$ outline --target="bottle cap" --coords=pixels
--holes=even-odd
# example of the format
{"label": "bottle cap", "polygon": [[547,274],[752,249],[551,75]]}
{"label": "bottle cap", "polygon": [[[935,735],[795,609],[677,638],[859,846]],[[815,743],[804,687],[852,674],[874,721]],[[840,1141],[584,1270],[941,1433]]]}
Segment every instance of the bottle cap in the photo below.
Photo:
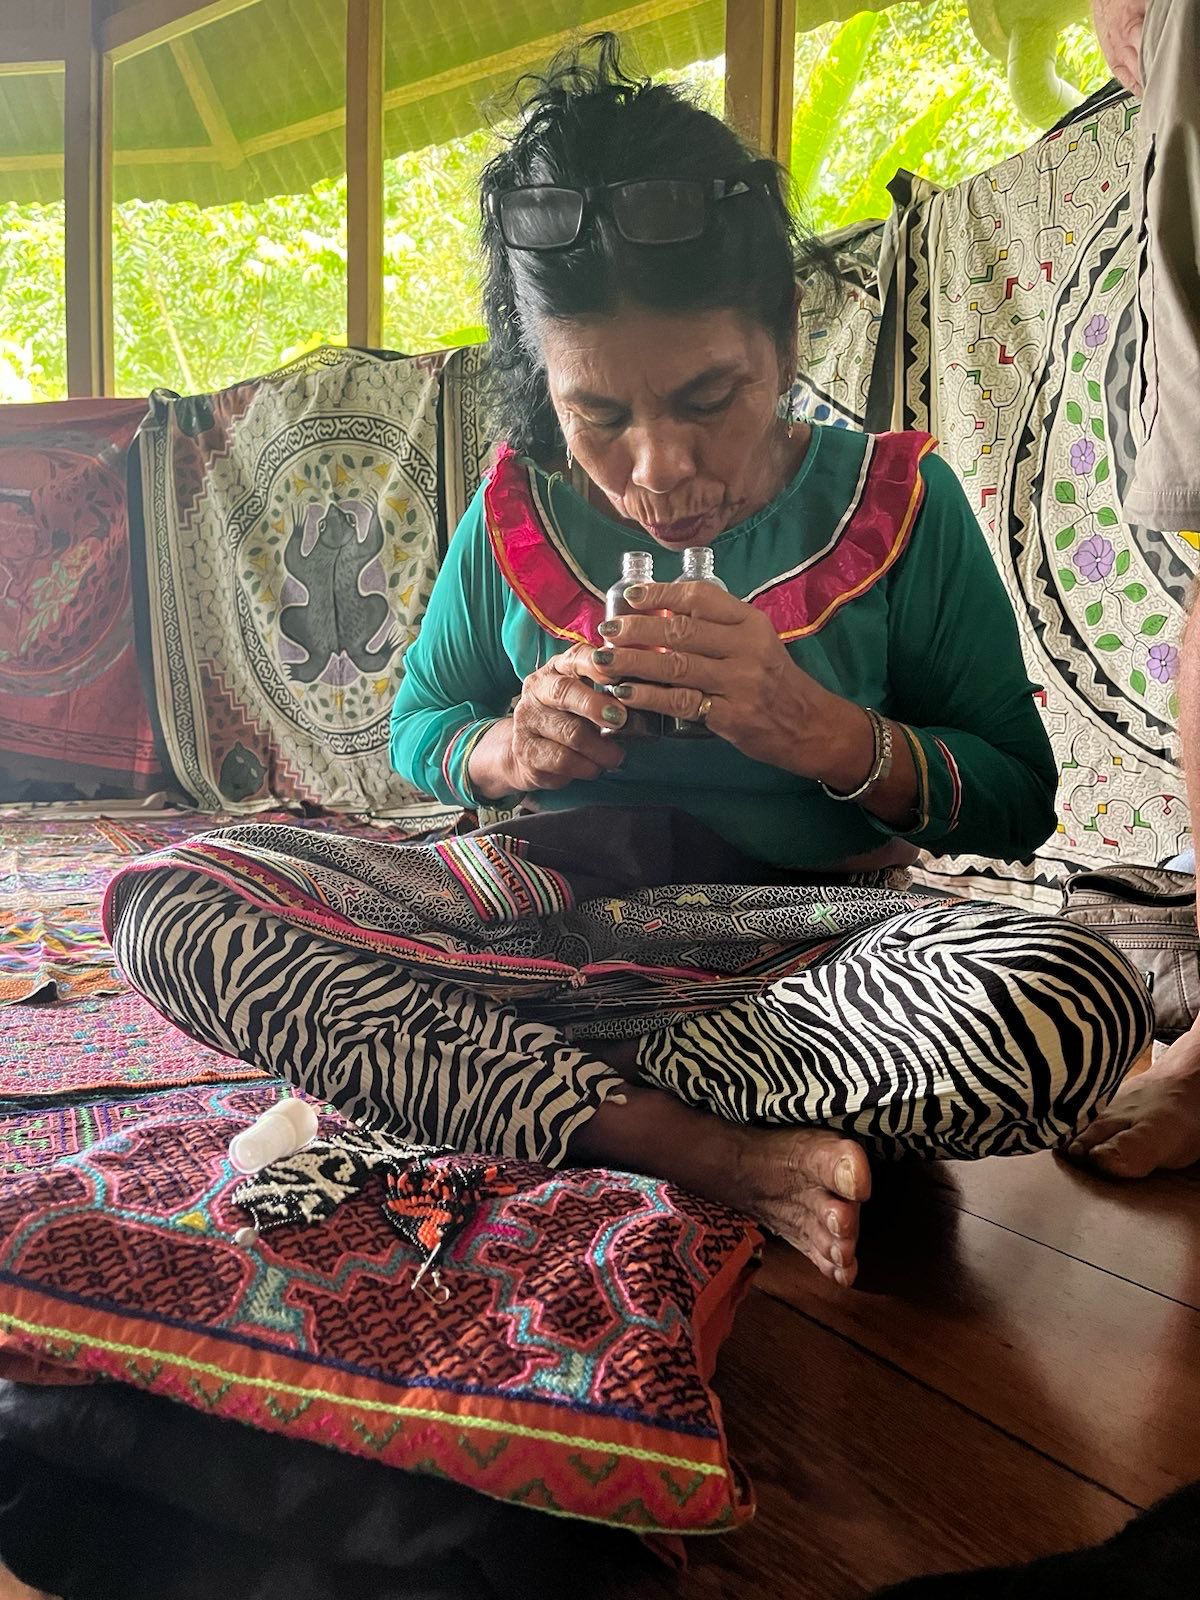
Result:
{"label": "bottle cap", "polygon": [[[256,1119],[251,1126],[235,1136],[229,1147],[229,1158],[232,1165],[242,1173],[253,1174],[304,1147],[312,1136],[297,1125],[290,1113],[280,1114],[280,1107],[272,1107]],[[301,1106],[311,1113],[315,1131],[316,1111],[302,1102],[289,1102]]]}

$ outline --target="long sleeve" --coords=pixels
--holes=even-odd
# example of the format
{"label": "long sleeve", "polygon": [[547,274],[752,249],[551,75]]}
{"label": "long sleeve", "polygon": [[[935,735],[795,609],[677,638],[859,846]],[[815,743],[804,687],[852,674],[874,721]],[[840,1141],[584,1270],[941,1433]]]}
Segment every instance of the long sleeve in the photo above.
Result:
{"label": "long sleeve", "polygon": [[1015,615],[995,563],[957,479],[945,462],[931,457],[923,466],[928,491],[917,528],[890,587],[888,713],[906,726],[918,778],[918,824],[904,836],[935,853],[977,853],[1009,860],[1027,857],[1055,828],[1056,765],[1024,665]]}
{"label": "long sleeve", "polygon": [[488,547],[481,490],[476,496],[450,542],[448,555],[436,580],[421,627],[404,660],[404,677],[392,709],[390,753],[393,768],[415,786],[445,802],[472,805],[477,802],[466,775],[470,754],[481,735],[506,713],[521,681],[503,646],[507,590]]}

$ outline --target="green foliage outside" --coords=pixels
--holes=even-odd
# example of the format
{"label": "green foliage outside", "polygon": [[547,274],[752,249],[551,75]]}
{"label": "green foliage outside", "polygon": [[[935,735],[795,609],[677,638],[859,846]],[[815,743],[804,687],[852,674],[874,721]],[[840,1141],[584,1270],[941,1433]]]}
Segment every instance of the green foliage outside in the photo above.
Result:
{"label": "green foliage outside", "polygon": [[[205,209],[183,202],[124,202],[114,215],[114,335],[119,393],[141,395],[162,384],[185,393],[214,388],[267,369],[315,344],[345,341],[345,182],[323,181],[307,194]],[[886,183],[899,166],[917,170],[944,185],[1006,157],[1036,136],[1013,108],[1002,70],[974,39],[962,4],[923,0],[815,30],[797,40],[793,170],[811,225],[820,232],[887,211]],[[386,163],[385,338],[390,347],[417,351],[479,338],[476,182],[494,135],[484,129],[443,146],[408,153]],[[60,398],[65,392],[62,206],[0,203],[0,401]],[[1076,27],[1065,34],[1059,70],[1087,93],[1108,77],[1091,31]],[[723,63],[715,60],[674,75],[709,106],[719,106]]]}

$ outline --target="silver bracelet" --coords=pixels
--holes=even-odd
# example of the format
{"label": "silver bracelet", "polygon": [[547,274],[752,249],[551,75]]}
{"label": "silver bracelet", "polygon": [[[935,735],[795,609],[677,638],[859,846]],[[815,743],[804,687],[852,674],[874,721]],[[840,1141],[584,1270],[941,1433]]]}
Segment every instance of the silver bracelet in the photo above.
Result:
{"label": "silver bracelet", "polygon": [[842,793],[834,790],[822,782],[820,786],[827,797],[840,802],[859,802],[888,777],[893,765],[893,736],[890,722],[872,708],[863,708],[871,724],[874,741],[874,757],[871,768],[865,780],[855,789],[848,793]]}

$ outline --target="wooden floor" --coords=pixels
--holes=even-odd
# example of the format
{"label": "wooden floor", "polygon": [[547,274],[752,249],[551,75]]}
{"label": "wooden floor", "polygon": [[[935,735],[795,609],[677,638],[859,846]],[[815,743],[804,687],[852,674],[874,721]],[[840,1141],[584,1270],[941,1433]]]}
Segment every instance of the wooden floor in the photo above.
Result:
{"label": "wooden floor", "polygon": [[718,1380],[733,1448],[756,1482],[759,1516],[737,1536],[693,1542],[690,1570],[678,1586],[647,1580],[638,1597],[674,1594],[683,1600],[847,1600],[917,1573],[1021,1560],[1105,1538],[1141,1508],[1184,1482],[1200,1479],[1200,1174],[1120,1186],[1086,1177],[1047,1155],[884,1173],[868,1210],[862,1286],[847,1292],[825,1284],[801,1258],[772,1249],[723,1357]]}

